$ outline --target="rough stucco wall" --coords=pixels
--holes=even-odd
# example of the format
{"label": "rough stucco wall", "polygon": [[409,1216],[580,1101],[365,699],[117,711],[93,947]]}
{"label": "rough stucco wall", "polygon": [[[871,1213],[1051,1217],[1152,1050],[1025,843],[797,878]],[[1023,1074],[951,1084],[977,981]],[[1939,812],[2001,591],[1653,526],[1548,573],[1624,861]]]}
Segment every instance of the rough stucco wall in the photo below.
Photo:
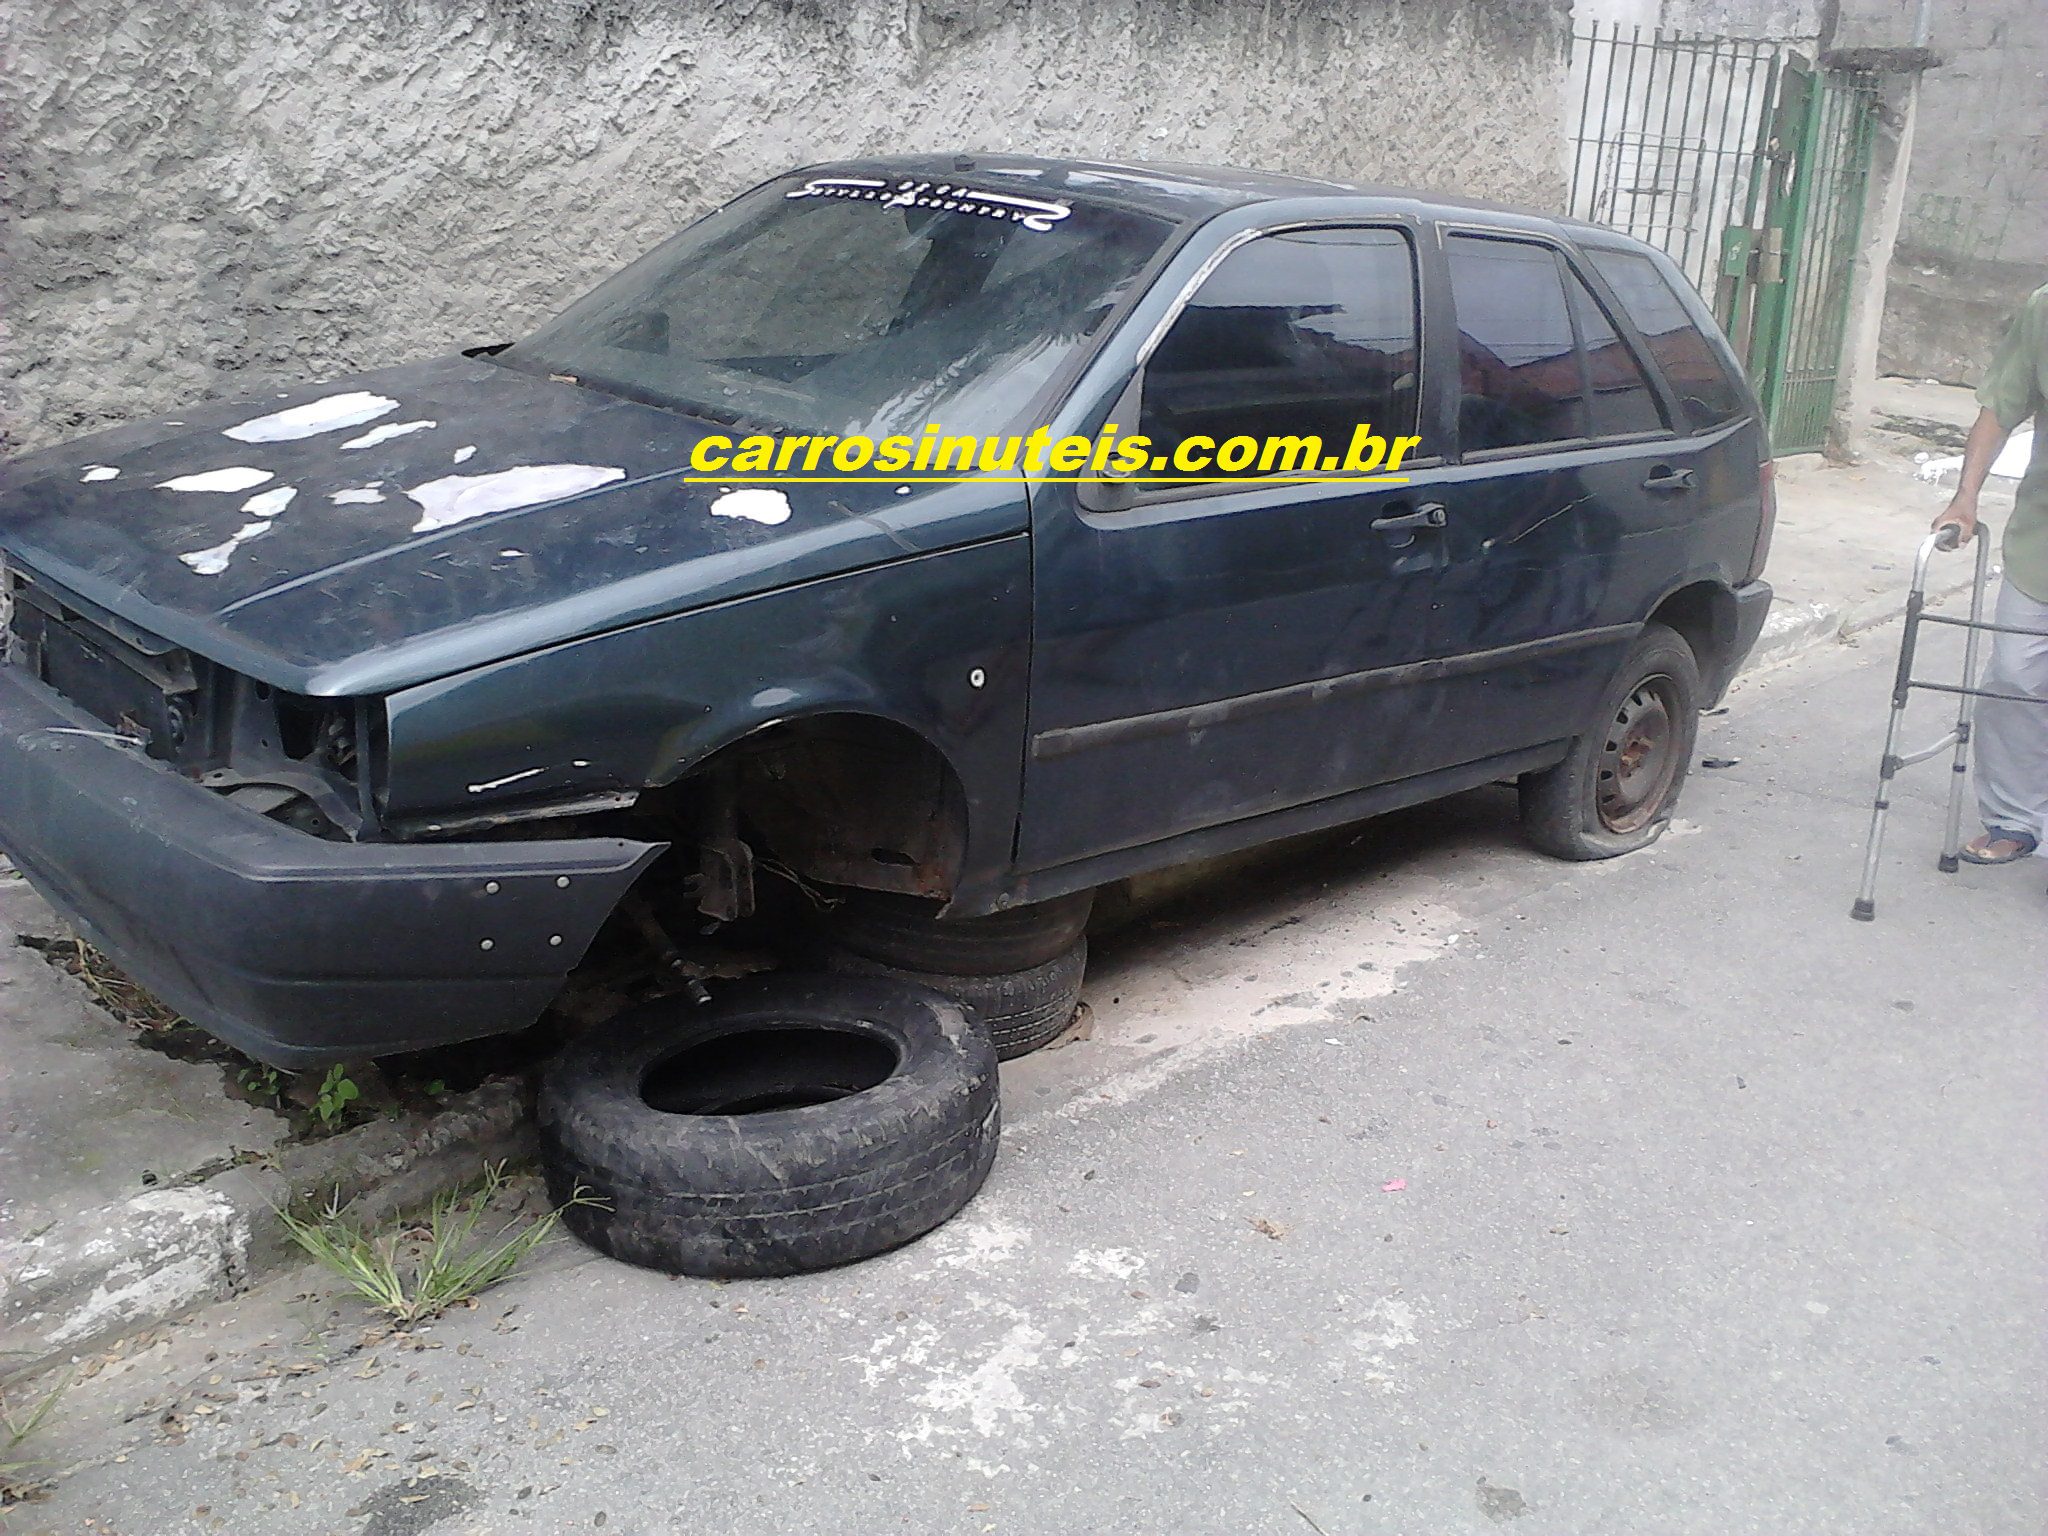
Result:
{"label": "rough stucco wall", "polygon": [[1128,0],[1106,7],[1036,0],[749,0],[686,6],[631,0],[200,0],[140,8],[117,0],[42,0],[3,8],[5,262],[0,271],[0,405],[7,447],[32,446],[198,397],[393,362],[517,334],[707,207],[788,165],[855,154],[957,148],[1201,160],[1448,188],[1549,208],[1562,202],[1561,83],[1568,0]]}
{"label": "rough stucco wall", "polygon": [[1931,41],[1950,62],[1923,77],[1900,234],[1889,276],[1879,364],[1883,371],[1973,385],[1978,380],[2007,319],[2027,294],[2048,280],[2048,2],[2032,0],[1939,0]]}

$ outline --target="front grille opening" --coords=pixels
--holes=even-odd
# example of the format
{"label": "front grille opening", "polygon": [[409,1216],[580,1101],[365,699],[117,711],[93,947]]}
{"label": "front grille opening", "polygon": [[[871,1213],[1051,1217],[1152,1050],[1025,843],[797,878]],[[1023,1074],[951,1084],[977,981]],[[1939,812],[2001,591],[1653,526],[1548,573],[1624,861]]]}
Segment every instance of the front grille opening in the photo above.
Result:
{"label": "front grille opening", "polygon": [[[279,747],[285,756],[296,759],[321,762],[342,770],[352,766],[355,758],[354,732],[350,709],[333,701],[280,694],[275,696]],[[267,691],[259,685],[257,696],[262,699]]]}

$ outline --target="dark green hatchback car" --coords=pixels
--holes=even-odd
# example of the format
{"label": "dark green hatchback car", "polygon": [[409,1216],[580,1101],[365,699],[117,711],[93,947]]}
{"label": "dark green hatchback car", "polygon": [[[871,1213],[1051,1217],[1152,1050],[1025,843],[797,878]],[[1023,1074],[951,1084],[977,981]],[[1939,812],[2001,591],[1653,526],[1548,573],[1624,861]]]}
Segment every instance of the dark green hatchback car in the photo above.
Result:
{"label": "dark green hatchback car", "polygon": [[[519,1030],[547,1004],[631,890],[677,929],[744,917],[766,866],[812,884],[926,900],[937,923],[989,922],[1142,871],[1516,777],[1536,841],[1571,858],[1627,852],[1660,832],[1684,777],[1698,710],[1718,697],[1763,623],[1771,511],[1764,426],[1712,318],[1666,257],[1610,231],[1508,210],[1252,172],[973,156],[846,162],[776,177],[685,230],[522,341],[119,428],[21,458],[0,469],[0,551],[11,609],[0,681],[0,847],[57,908],[172,1006],[255,1056],[294,1067]],[[1143,433],[1162,453],[1249,435],[1348,441],[1359,426],[1411,441],[1398,475],[982,473],[694,471],[711,438]]]}

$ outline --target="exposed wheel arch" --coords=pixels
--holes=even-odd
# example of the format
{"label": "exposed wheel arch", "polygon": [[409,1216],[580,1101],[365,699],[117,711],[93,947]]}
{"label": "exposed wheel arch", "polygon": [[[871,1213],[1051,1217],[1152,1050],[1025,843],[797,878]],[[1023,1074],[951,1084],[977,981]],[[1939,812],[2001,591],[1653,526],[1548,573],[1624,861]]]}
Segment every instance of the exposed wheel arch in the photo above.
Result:
{"label": "exposed wheel arch", "polygon": [[1677,632],[1689,645],[1699,666],[1703,706],[1716,704],[1733,679],[1738,628],[1736,599],[1732,590],[1725,582],[1708,579],[1688,583],[1665,596],[1647,617],[1646,623],[1660,624]]}
{"label": "exposed wheel arch", "polygon": [[682,820],[707,846],[723,837],[746,841],[807,881],[949,899],[958,885],[967,844],[968,806],[963,782],[945,753],[920,733],[892,719],[853,711],[829,711],[761,725],[691,766],[676,779],[643,795],[640,809]]}

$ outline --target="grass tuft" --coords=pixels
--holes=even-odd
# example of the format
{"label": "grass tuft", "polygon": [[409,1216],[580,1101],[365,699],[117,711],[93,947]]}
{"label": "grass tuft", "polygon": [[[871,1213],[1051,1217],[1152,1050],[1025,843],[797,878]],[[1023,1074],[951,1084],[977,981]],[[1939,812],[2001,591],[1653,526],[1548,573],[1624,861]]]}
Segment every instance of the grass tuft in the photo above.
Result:
{"label": "grass tuft", "polygon": [[[404,1329],[432,1318],[507,1278],[535,1248],[552,1237],[565,1207],[552,1209],[523,1225],[516,1209],[491,1225],[486,1219],[506,1187],[502,1163],[485,1165],[480,1183],[437,1196],[423,1221],[405,1229],[375,1234],[348,1217],[346,1205],[333,1200],[308,1216],[281,1209],[278,1214],[292,1240],[314,1260],[340,1277],[356,1295]],[[602,1204],[578,1190],[567,1205]]]}
{"label": "grass tuft", "polygon": [[47,1423],[71,1381],[68,1376],[24,1411],[15,1414],[0,1405],[0,1505],[28,1498],[35,1491],[42,1462],[38,1457],[16,1455],[21,1447]]}

